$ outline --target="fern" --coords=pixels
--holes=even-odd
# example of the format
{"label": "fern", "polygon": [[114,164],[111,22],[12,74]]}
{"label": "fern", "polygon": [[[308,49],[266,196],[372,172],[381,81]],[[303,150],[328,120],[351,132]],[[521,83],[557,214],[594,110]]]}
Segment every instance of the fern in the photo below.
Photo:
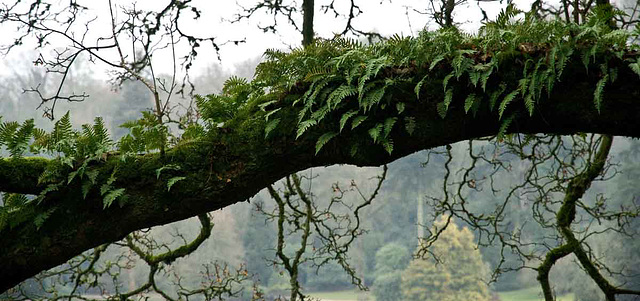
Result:
{"label": "fern", "polygon": [[333,132],[328,132],[330,133],[326,133],[319,137],[316,143],[316,152],[315,152],[317,155],[324,145],[337,135],[337,133]]}
{"label": "fern", "polygon": [[167,183],[167,191],[170,191],[171,187],[175,185],[178,182],[187,178],[183,176],[176,176],[178,177],[173,177],[168,180]]}
{"label": "fern", "polygon": [[309,119],[311,120],[306,120],[302,122],[298,125],[298,131],[297,129],[296,139],[298,139],[303,134],[311,127],[317,124],[317,120],[313,119]]}
{"label": "fern", "polygon": [[447,91],[447,88],[449,80],[454,76],[454,73],[452,73],[448,74],[448,75],[444,77],[443,82],[443,91]]}
{"label": "fern", "polygon": [[500,120],[501,119],[505,111],[508,104],[511,103],[520,92],[520,91],[521,90],[517,89],[515,90],[504,97],[504,98],[500,104],[498,113],[499,115]]}
{"label": "fern", "polygon": [[342,115],[342,116],[339,123],[339,130],[341,133],[343,129],[346,124],[351,117],[355,116],[358,112],[357,110],[352,110],[348,112]]}
{"label": "fern", "polygon": [[[340,134],[350,122],[352,131],[367,132],[376,145],[385,145],[384,124],[388,118],[414,117],[415,112],[408,112],[405,108],[407,101],[396,92],[411,87],[420,102],[424,87],[441,83],[445,98],[434,107],[439,115],[444,119],[451,105],[462,107],[467,114],[475,113],[487,99],[488,106],[501,120],[509,104],[517,97],[522,97],[526,110],[531,116],[541,101],[544,90],[550,96],[556,83],[561,81],[568,62],[572,60],[582,60],[590,71],[596,58],[607,61],[613,58],[623,59],[628,33],[612,30],[594,15],[581,25],[535,19],[531,14],[519,19],[521,12],[511,3],[493,22],[487,22],[475,36],[465,34],[454,27],[433,32],[424,31],[414,38],[395,37],[384,42],[368,46],[352,41],[342,39],[319,41],[308,47],[295,49],[288,53],[269,49],[265,54],[265,61],[257,67],[255,79],[250,82],[238,79],[230,80],[222,94],[211,98],[214,103],[240,103],[240,109],[247,103],[252,103],[264,111],[266,137],[283,123],[269,120],[283,120],[281,114],[292,110],[279,110],[289,106],[299,118],[295,132],[298,139],[311,128],[325,122],[338,123],[339,127],[334,130]],[[493,76],[498,67],[515,60],[524,64],[522,72],[504,73],[499,76]],[[464,103],[454,105],[453,93],[465,92]],[[615,70],[608,68],[608,82],[615,81]],[[415,121],[405,118],[405,129],[413,128]],[[640,71],[639,62],[630,62],[630,67]],[[378,124],[384,125],[381,133],[375,132]],[[369,126],[365,129],[359,126],[366,121]],[[357,103],[350,101],[357,93]]]}
{"label": "fern", "polygon": [[428,75],[425,75],[416,85],[414,89],[415,95],[416,93],[416,98],[418,98],[419,100],[420,94],[420,93],[422,86],[427,79],[428,79]]}
{"label": "fern", "polygon": [[35,128],[33,118],[25,121],[20,125],[16,122],[0,123],[0,146],[5,145],[7,149],[10,153],[11,157],[18,158],[22,156],[28,147]]}
{"label": "fern", "polygon": [[393,141],[389,139],[382,142],[382,144],[384,148],[387,152],[388,154],[392,154],[394,147]]}
{"label": "fern", "polygon": [[36,228],[38,230],[42,227],[45,222],[56,209],[55,207],[53,208],[52,208],[40,213],[34,217],[33,221]]}
{"label": "fern", "polygon": [[379,123],[378,124],[369,130],[368,132],[371,138],[373,139],[374,143],[379,142],[377,141],[381,138],[381,134],[383,129],[383,124]]}
{"label": "fern", "polygon": [[114,201],[119,198],[123,197],[125,190],[124,188],[120,188],[113,190],[109,190],[103,198],[103,209],[105,209],[111,206]]}
{"label": "fern", "polygon": [[505,91],[507,87],[506,84],[502,83],[499,88],[499,89],[491,93],[489,101],[489,107],[492,112],[494,109],[498,99]]}
{"label": "fern", "polygon": [[489,79],[493,71],[494,67],[493,63],[488,65],[487,68],[481,75],[480,81],[481,81],[482,90],[485,91],[486,91],[486,86]]}
{"label": "fern", "polygon": [[477,101],[477,97],[476,94],[472,94],[474,93],[470,94],[469,94],[465,100],[464,109],[466,114],[467,113],[473,108]]}
{"label": "fern", "polygon": [[347,97],[355,95],[357,91],[355,87],[353,87],[350,85],[343,84],[334,90],[329,96],[327,100],[327,105],[330,109],[334,109],[341,101]]}
{"label": "fern", "polygon": [[390,117],[392,118],[387,118],[384,122],[383,137],[386,138],[388,137],[395,124],[397,120],[397,118],[395,117]]}
{"label": "fern", "polygon": [[359,95],[362,96],[363,94],[364,86],[368,81],[369,79],[374,78],[378,75],[379,71],[384,67],[389,66],[389,58],[386,56],[381,56],[381,57],[373,59],[367,62],[365,72],[361,77],[359,81],[358,90]]}
{"label": "fern", "polygon": [[497,136],[497,140],[499,141],[503,140],[506,133],[509,127],[515,118],[516,116],[515,112],[514,114],[509,115],[509,117],[505,118],[502,123],[499,129]]}
{"label": "fern", "polygon": [[405,117],[405,129],[409,135],[412,135],[414,133],[415,127],[415,118],[413,117]]}
{"label": "fern", "polygon": [[181,166],[176,164],[168,164],[156,169],[156,178],[159,179],[161,175],[162,172],[166,170],[178,171],[181,170]]}
{"label": "fern", "polygon": [[165,125],[160,124],[156,115],[150,111],[142,111],[142,118],[122,124],[121,127],[129,129],[131,131],[121,139],[118,144],[118,148],[122,152],[124,156],[154,151],[162,149],[166,147],[168,142],[168,130]]}
{"label": "fern", "polygon": [[360,106],[364,109],[364,113],[368,111],[373,107],[377,106],[380,102],[384,96],[386,91],[386,85],[381,87],[380,87],[368,93],[367,92],[367,96],[363,98],[360,104]]}
{"label": "fern", "polygon": [[594,104],[599,114],[600,112],[603,99],[603,94],[604,88],[609,78],[609,74],[606,74],[599,80],[596,86],[596,88],[594,92]]}
{"label": "fern", "polygon": [[445,55],[447,54],[442,53],[444,54],[440,54],[433,59],[429,66],[429,71],[433,70],[438,63],[445,59]]}
{"label": "fern", "polygon": [[280,122],[280,119],[278,118],[270,120],[270,121],[265,125],[264,134],[265,139],[268,138],[269,134],[277,127]]}
{"label": "fern", "polygon": [[635,63],[630,63],[629,66],[631,69],[633,71],[640,76],[640,58],[638,58]]}
{"label": "fern", "polygon": [[358,116],[353,119],[351,128],[352,130],[356,128],[357,127],[369,117],[367,116]]}
{"label": "fern", "polygon": [[444,101],[437,104],[437,110],[440,117],[444,119],[445,118],[450,104],[451,104],[453,97],[453,89],[450,89],[446,91]]}
{"label": "fern", "polygon": [[525,108],[526,107],[529,113],[529,116],[533,116],[535,105],[533,98],[534,97],[530,94],[529,94],[524,97]]}

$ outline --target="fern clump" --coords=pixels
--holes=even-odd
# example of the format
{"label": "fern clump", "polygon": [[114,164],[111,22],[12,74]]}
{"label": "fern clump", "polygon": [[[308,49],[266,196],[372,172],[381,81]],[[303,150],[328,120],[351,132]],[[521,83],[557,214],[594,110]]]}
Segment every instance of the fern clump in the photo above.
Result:
{"label": "fern clump", "polygon": [[[434,83],[442,86],[442,97],[435,106],[438,115],[445,119],[453,104],[474,115],[482,106],[488,106],[503,123],[500,135],[504,134],[515,115],[513,103],[522,102],[528,115],[533,115],[540,101],[550,96],[556,83],[562,80],[568,61],[581,60],[588,72],[597,72],[600,80],[594,88],[594,105],[598,111],[603,103],[606,86],[616,80],[618,69],[610,62],[629,60],[623,56],[629,49],[627,42],[632,33],[611,28],[606,20],[610,20],[599,10],[584,24],[579,25],[556,20],[540,20],[529,14],[519,20],[514,19],[520,12],[511,5],[494,21],[485,24],[476,35],[470,35],[453,28],[422,32],[416,37],[393,37],[381,43],[366,45],[348,39],[320,40],[309,46],[295,49],[288,53],[270,49],[264,55],[265,61],[258,66],[253,82],[242,82],[241,89],[237,89],[237,80],[231,80],[222,95],[200,98],[199,105],[204,114],[218,116],[209,120],[220,123],[226,118],[233,118],[232,111],[245,103],[257,102],[267,121],[265,128],[266,137],[280,124],[282,109],[294,109],[297,113],[296,140],[315,128],[323,132],[317,135],[316,152],[344,131],[361,131],[370,138],[371,143],[383,146],[390,154],[393,150],[393,131],[400,130],[411,134],[415,127],[415,116],[405,108],[417,101],[426,101],[421,94],[427,86],[432,90]],[[515,61],[523,66],[507,76],[496,71],[506,63]],[[640,75],[638,61],[626,62]],[[408,86],[415,92],[414,99],[405,97]],[[296,95],[290,102],[277,95]]]}
{"label": "fern clump", "polygon": [[[6,226],[12,227],[27,220],[32,220],[38,228],[42,225],[55,208],[37,214],[33,207],[27,206],[33,202],[39,203],[43,201],[48,194],[57,191],[73,182],[79,183],[82,189],[82,194],[85,199],[92,188],[98,186],[100,171],[95,163],[104,161],[108,152],[113,150],[115,146],[101,117],[96,117],[93,124],[82,125],[79,131],[73,129],[69,112],[57,121],[50,132],[35,127],[33,118],[21,123],[13,122],[0,122],[0,146],[4,146],[9,153],[11,158],[18,159],[24,156],[27,150],[32,154],[43,154],[53,158],[38,178],[38,184],[44,188],[34,197],[29,198],[19,194],[4,195],[7,197],[4,205],[0,207],[0,230]],[[116,199],[122,204],[127,199],[123,189],[114,187],[115,175],[115,168],[111,176],[100,186],[100,192],[103,197],[103,205],[108,208]],[[8,220],[9,212],[13,217]]]}

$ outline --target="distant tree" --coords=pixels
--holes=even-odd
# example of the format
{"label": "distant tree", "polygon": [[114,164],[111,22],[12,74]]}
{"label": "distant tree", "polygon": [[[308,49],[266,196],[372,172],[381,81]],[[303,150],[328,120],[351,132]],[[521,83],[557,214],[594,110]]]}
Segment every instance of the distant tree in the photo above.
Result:
{"label": "distant tree", "polygon": [[375,270],[376,276],[373,286],[373,293],[377,301],[387,301],[400,300],[402,297],[400,287],[402,275],[401,271],[406,267],[411,259],[410,254],[407,248],[397,243],[389,243],[378,250],[376,254],[376,266]]}
{"label": "distant tree", "polygon": [[467,227],[461,228],[446,219],[442,218],[436,222],[436,227],[441,227],[446,223],[450,223],[437,241],[430,247],[432,258],[417,258],[411,261],[408,267],[403,273],[401,287],[403,299],[408,301],[439,300],[461,301],[466,300],[490,300],[490,295],[487,285],[483,282],[487,269],[480,253],[475,244],[472,232]]}
{"label": "distant tree", "polygon": [[384,274],[397,271],[402,270],[407,266],[411,258],[409,252],[406,247],[400,244],[396,243],[389,243],[384,246],[377,251],[376,256],[376,264],[375,271],[377,275]]}

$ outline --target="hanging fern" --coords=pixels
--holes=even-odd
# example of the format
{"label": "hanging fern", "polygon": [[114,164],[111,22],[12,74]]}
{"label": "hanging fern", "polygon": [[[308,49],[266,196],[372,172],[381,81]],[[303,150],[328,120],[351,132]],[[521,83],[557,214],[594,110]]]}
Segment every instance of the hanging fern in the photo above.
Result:
{"label": "hanging fern", "polygon": [[596,88],[594,92],[594,102],[596,109],[597,109],[599,113],[601,108],[603,97],[603,93],[605,85],[609,79],[609,75],[607,74],[599,80],[596,86]]}
{"label": "hanging fern", "polygon": [[336,136],[337,136],[337,133],[331,132],[327,133],[326,133],[319,137],[319,138],[316,144],[316,154],[319,152],[326,143]]}

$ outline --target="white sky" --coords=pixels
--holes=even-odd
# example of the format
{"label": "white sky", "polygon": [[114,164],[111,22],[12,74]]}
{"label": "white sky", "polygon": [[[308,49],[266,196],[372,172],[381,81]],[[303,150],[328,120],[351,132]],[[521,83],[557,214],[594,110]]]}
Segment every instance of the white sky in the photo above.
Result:
{"label": "white sky", "polygon": [[[266,24],[272,21],[271,17],[264,15],[234,24],[223,20],[232,18],[238,11],[240,5],[249,6],[259,0],[224,0],[220,1],[196,0],[192,2],[204,13],[199,21],[183,18],[182,26],[192,34],[202,36],[216,36],[219,43],[229,40],[235,40],[246,38],[246,42],[237,46],[230,44],[222,47],[220,53],[222,66],[226,69],[233,70],[234,65],[259,56],[268,48],[278,48],[285,49],[298,46],[301,40],[301,34],[288,25],[284,19],[279,20],[280,25],[278,34],[265,33],[256,26],[260,24]],[[396,34],[407,36],[415,33],[427,26],[433,26],[428,16],[413,12],[412,8],[424,11],[428,2],[424,0],[382,0],[357,0],[364,13],[355,20],[354,25],[359,29],[376,31],[385,36]],[[341,31],[345,24],[344,19],[320,12],[320,6],[330,1],[316,0],[315,28],[319,37],[332,37],[333,33]],[[107,36],[109,29],[108,1],[84,0],[79,3],[89,6],[98,18],[91,26],[90,42],[98,36]],[[455,10],[456,21],[461,23],[461,27],[467,31],[475,31],[479,25],[480,14],[476,2],[471,1],[466,5]],[[198,59],[192,72],[196,75],[204,70],[211,64],[218,64],[217,56],[210,46],[200,47]],[[170,51],[165,51],[163,55],[156,56],[153,63],[157,73],[168,73],[172,71]],[[2,60],[2,70],[12,70],[5,64],[23,56],[22,49],[32,50],[34,48],[24,47],[11,53],[8,58]],[[140,0],[137,4],[139,8],[159,8],[166,5],[166,1]],[[481,6],[493,17],[504,5],[497,2],[485,3]],[[11,42],[11,32],[13,25],[1,27],[0,43]],[[105,66],[98,65],[92,73],[97,76],[103,75],[107,79]],[[113,0],[116,5],[130,5],[130,0]],[[66,45],[64,40],[56,39],[53,46],[60,47]],[[531,0],[522,0],[521,8],[526,8]],[[350,1],[338,0],[335,2],[345,4]],[[16,0],[2,0],[1,2],[8,3]],[[346,7],[341,11],[346,12]],[[47,52],[43,50],[45,57]],[[407,6],[409,13],[407,17]]]}

